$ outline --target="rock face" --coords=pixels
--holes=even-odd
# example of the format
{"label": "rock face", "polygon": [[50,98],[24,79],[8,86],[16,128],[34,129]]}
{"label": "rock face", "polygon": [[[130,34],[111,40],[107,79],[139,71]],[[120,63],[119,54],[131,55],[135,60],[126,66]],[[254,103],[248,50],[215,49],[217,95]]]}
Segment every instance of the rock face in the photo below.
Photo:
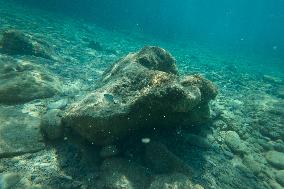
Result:
{"label": "rock face", "polygon": [[22,113],[14,107],[10,108],[6,108],[0,107],[0,124],[1,122],[0,129],[0,158],[9,157],[26,153],[35,152],[40,150],[44,148],[43,139],[40,130],[40,119],[32,117],[26,114]]}
{"label": "rock face", "polygon": [[73,104],[67,112],[64,118],[64,122],[87,139],[92,142],[99,145],[103,145],[111,143],[125,136],[133,131],[146,127],[166,127],[176,125],[189,125],[193,123],[205,121],[209,116],[208,102],[217,95],[216,87],[209,81],[198,75],[194,75],[180,79],[177,73],[176,64],[174,58],[165,50],[158,47],[144,47],[139,53],[131,53],[117,62],[103,74],[100,87],[88,95],[82,100]]}
{"label": "rock face", "polygon": [[18,60],[6,57],[0,56],[0,103],[9,104],[13,104],[27,102],[35,99],[51,97],[57,93],[59,93],[61,84],[57,78],[52,74],[41,67],[32,63],[28,61]]}
{"label": "rock face", "polygon": [[11,55],[31,55],[44,58],[51,59],[52,59],[53,54],[52,49],[48,44],[43,41],[41,41],[28,34],[22,33],[21,31],[15,30],[8,30],[3,32],[1,41],[0,42],[0,52],[2,52]]}

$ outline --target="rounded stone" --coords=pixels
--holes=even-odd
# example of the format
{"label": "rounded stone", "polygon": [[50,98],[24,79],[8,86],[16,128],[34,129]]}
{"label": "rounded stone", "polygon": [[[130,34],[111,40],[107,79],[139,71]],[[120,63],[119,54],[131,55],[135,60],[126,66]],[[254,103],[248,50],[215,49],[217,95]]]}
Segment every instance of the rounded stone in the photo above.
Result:
{"label": "rounded stone", "polygon": [[228,131],[222,134],[224,134],[224,139],[226,144],[230,149],[232,152],[239,153],[245,153],[246,151],[246,146],[243,141],[239,136],[237,132],[233,131]]}
{"label": "rounded stone", "polygon": [[268,152],[267,152],[265,156],[267,161],[276,168],[279,169],[284,169],[284,153],[276,151],[270,151]]}
{"label": "rounded stone", "polygon": [[257,161],[255,161],[254,157],[251,155],[245,155],[243,159],[243,161],[244,165],[248,168],[255,174],[261,173],[260,172],[262,167],[261,166]]}

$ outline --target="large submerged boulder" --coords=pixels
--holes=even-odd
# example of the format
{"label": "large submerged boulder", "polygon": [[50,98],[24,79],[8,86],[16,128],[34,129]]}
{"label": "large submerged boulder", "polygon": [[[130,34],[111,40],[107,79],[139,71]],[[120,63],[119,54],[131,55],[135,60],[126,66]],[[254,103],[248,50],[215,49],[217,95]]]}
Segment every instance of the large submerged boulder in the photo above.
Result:
{"label": "large submerged boulder", "polygon": [[105,145],[120,139],[130,133],[146,127],[165,127],[181,125],[189,125],[198,122],[206,121],[209,116],[208,102],[217,95],[217,89],[211,82],[198,75],[189,76],[182,79],[178,76],[175,59],[169,53],[163,49],[158,47],[147,46],[137,53],[131,53],[117,62],[103,74],[100,86],[94,91],[81,100],[72,105],[64,117],[64,122],[80,134],[91,142],[100,145]]}
{"label": "large submerged boulder", "polygon": [[54,54],[53,50],[49,44],[48,44],[44,41],[36,38],[29,34],[27,34],[17,30],[7,30],[3,32],[2,37],[0,41],[0,52],[11,55],[32,55],[38,57],[46,58],[49,59],[53,59],[53,54]]}
{"label": "large submerged boulder", "polygon": [[60,92],[61,84],[58,78],[44,68],[29,61],[13,59],[13,58],[2,56],[0,54],[0,103],[7,104],[14,104],[27,102],[36,99],[45,98],[50,97]]}

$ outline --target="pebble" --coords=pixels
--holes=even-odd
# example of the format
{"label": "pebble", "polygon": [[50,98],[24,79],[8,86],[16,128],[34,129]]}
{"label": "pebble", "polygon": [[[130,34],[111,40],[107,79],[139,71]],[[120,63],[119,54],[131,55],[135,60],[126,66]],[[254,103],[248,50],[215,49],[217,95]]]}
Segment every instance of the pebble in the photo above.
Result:
{"label": "pebble", "polygon": [[276,151],[270,151],[266,153],[265,157],[268,162],[276,168],[279,169],[284,169],[284,153]]}
{"label": "pebble", "polygon": [[234,131],[228,131],[223,133],[224,140],[226,144],[232,152],[237,153],[242,153],[240,154],[246,153],[247,149],[245,144],[244,143],[240,138],[238,134]]}
{"label": "pebble", "polygon": [[67,106],[68,102],[68,99],[62,99],[57,101],[56,101],[49,104],[48,104],[47,108],[48,110],[57,109],[63,109]]}

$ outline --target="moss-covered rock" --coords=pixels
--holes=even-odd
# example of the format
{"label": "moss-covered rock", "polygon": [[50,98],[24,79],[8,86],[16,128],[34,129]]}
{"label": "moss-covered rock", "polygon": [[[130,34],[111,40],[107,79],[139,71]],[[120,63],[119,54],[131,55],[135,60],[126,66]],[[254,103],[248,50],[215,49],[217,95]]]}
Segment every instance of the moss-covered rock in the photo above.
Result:
{"label": "moss-covered rock", "polygon": [[18,60],[6,57],[0,56],[0,103],[9,104],[24,103],[36,99],[45,98],[50,97],[60,92],[61,84],[57,77],[50,72],[40,66],[24,60]]}
{"label": "moss-covered rock", "polygon": [[189,125],[196,121],[200,122],[208,120],[209,112],[208,102],[216,96],[217,92],[214,85],[209,81],[199,76],[193,76],[181,82],[177,72],[174,58],[165,50],[158,47],[146,47],[137,53],[131,53],[117,62],[103,74],[100,87],[96,90],[88,95],[82,100],[73,104],[68,111],[64,118],[64,122],[90,141],[96,144],[103,145],[111,143],[133,132],[146,127],[166,127],[180,125]]}

